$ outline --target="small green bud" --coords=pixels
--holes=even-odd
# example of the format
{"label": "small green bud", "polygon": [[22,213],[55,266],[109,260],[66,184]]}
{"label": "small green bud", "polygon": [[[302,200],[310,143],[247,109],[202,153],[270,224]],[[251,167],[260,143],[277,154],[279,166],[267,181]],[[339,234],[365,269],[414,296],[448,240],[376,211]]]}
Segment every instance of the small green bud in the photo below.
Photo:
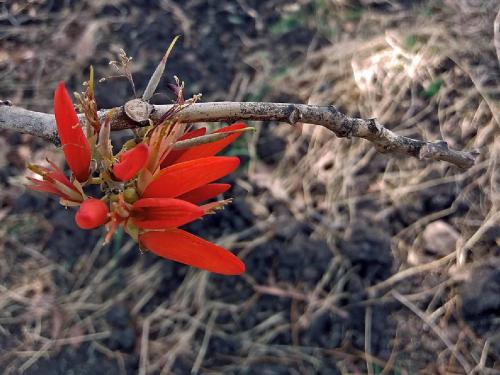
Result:
{"label": "small green bud", "polygon": [[123,151],[129,150],[136,146],[136,143],[134,139],[130,139],[123,145],[122,150]]}
{"label": "small green bud", "polygon": [[131,204],[135,202],[139,199],[139,197],[135,188],[134,188],[131,187],[124,190],[124,198],[126,202]]}

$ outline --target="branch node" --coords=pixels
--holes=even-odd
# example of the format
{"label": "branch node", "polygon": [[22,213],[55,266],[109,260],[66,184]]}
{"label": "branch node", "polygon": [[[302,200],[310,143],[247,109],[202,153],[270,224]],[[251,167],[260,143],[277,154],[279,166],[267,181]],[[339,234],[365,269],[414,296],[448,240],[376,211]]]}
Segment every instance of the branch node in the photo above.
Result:
{"label": "branch node", "polygon": [[288,109],[290,112],[287,117],[287,122],[291,125],[293,126],[294,125],[301,120],[302,116],[302,115],[299,109],[293,105],[290,105]]}
{"label": "branch node", "polygon": [[442,140],[437,140],[439,141],[429,142],[427,143],[421,148],[419,156],[422,159],[426,159],[433,158],[437,155],[441,156],[449,152],[449,148],[447,142]]}
{"label": "branch node", "polygon": [[447,161],[452,162],[460,168],[460,169],[465,170],[469,168],[474,165],[476,157],[480,154],[477,150],[467,151],[457,151],[450,149],[447,142],[442,140],[438,140],[433,142],[428,142],[423,146],[422,146],[418,155],[420,159],[426,159],[443,160]]}
{"label": "branch node", "polygon": [[12,106],[12,102],[9,100],[0,100],[0,105],[7,106]]}
{"label": "branch node", "polygon": [[152,112],[153,112],[154,106],[147,102],[141,99],[132,99],[124,104],[124,111],[128,118],[135,122],[143,124],[148,122],[148,120]]}
{"label": "branch node", "polygon": [[[350,118],[342,113],[333,105],[328,105],[326,108],[330,114],[333,118],[329,116],[322,119],[325,123],[324,126],[334,132],[337,137],[351,139],[354,133],[355,129],[355,123],[354,119]],[[339,122],[340,126],[336,127],[332,126],[329,126],[330,123],[334,124]]]}
{"label": "branch node", "polygon": [[382,127],[375,118],[370,118],[372,119],[367,119],[368,127],[369,131],[374,135],[376,136],[380,135],[382,131]]}

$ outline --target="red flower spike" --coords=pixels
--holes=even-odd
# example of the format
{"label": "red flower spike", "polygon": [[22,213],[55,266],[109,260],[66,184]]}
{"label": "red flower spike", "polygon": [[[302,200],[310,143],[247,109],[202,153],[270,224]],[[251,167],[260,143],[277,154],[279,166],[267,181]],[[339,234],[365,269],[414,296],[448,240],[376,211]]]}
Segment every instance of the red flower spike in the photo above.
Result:
{"label": "red flower spike", "polygon": [[227,275],[239,275],[245,271],[245,266],[243,262],[233,254],[225,249],[182,230],[178,229],[164,231],[150,231],[139,235],[139,240],[141,244],[155,254],[162,257],[188,265],[212,272]]}
{"label": "red flower spike", "polygon": [[107,205],[102,201],[98,199],[93,198],[89,198],[84,200],[81,205],[75,216],[75,220],[78,226],[83,229],[93,229],[98,227],[104,224],[108,221],[108,216],[109,210]]}
{"label": "red flower spike", "polygon": [[[174,163],[186,150],[171,150],[167,155],[162,162],[161,167],[163,168]],[[178,141],[186,140],[205,135],[206,131],[206,128],[200,128],[188,132],[179,138]]]}
{"label": "red flower spike", "polygon": [[188,192],[178,197],[180,199],[196,204],[203,202],[207,200],[215,197],[227,191],[231,186],[230,184],[218,183],[214,183],[212,184],[208,184]]}
{"label": "red flower spike", "polygon": [[[222,139],[217,141],[192,147],[185,150],[179,158],[174,163],[178,163],[196,159],[215,155],[236,140],[242,133],[233,133]],[[224,127],[213,132],[212,134],[221,133],[247,128],[244,123],[237,123],[229,126]]]}
{"label": "red flower spike", "polygon": [[119,158],[119,162],[113,166],[113,173],[114,177],[121,181],[127,181],[135,177],[138,172],[143,169],[147,165],[149,157],[149,150],[148,146],[143,143],[141,143],[136,146],[128,151],[121,153]]}
{"label": "red flower spike", "polygon": [[87,180],[89,176],[89,171],[91,156],[90,146],[85,136],[72,102],[63,82],[60,82],[55,91],[54,100],[54,110],[59,137],[61,141],[62,147],[67,163],[73,174],[78,181],[83,182]]}
{"label": "red flower spike", "polygon": [[145,229],[159,229],[174,228],[188,223],[202,216],[206,211],[191,203],[182,200],[170,198],[147,198],[141,199],[134,203],[132,208],[131,215],[132,221],[137,227]]}
{"label": "red flower spike", "polygon": [[175,164],[166,168],[162,169],[149,185],[145,189],[142,196],[144,198],[171,198],[176,197],[198,188],[222,177],[234,171],[239,166],[239,159],[236,157],[208,157]]}

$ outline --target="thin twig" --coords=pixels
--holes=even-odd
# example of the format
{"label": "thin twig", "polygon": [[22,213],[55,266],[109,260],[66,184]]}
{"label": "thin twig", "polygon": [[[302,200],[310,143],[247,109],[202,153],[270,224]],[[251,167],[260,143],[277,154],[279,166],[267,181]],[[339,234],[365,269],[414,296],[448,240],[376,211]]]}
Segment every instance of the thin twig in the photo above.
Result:
{"label": "thin twig", "polygon": [[426,313],[421,310],[414,304],[405,297],[399,293],[393,290],[391,293],[398,301],[409,309],[419,317],[424,323],[428,325],[441,340],[467,373],[471,373],[470,372],[472,368],[466,359],[459,352],[455,350],[455,347],[446,334],[432,321],[428,317]]}
{"label": "thin twig", "polygon": [[[300,123],[307,123],[322,126],[330,130],[339,137],[356,137],[363,138],[373,143],[377,150],[384,152],[405,155],[422,159],[428,159],[446,161],[453,164],[462,169],[467,169],[474,165],[475,159],[478,153],[474,151],[461,151],[450,149],[445,141],[437,140],[432,142],[413,139],[399,135],[386,128],[375,119],[363,119],[350,117],[342,113],[334,106],[321,106],[285,103],[227,102],[213,102],[209,103],[195,103],[174,114],[171,119],[186,123],[191,122],[208,122],[223,121],[232,122],[241,120],[274,121],[286,122],[293,125]],[[58,144],[57,131],[53,115],[31,111],[11,105],[10,102],[0,102],[0,129],[9,129],[41,137],[53,143]],[[129,119],[122,106],[114,109],[111,118],[111,130],[118,130],[135,128],[146,125]],[[173,105],[153,105],[151,113],[151,120],[158,121],[167,112],[171,110]],[[110,110],[103,110],[99,112],[100,118],[104,119]]]}
{"label": "thin twig", "polygon": [[206,354],[214,326],[217,317],[218,311],[214,309],[210,316],[205,330],[205,334],[203,338],[202,343],[195,360],[193,366],[191,370],[191,374],[198,374],[203,361]]}
{"label": "thin twig", "polygon": [[429,271],[451,262],[455,259],[457,255],[455,251],[443,257],[431,262],[412,267],[401,271],[393,275],[387,279],[366,289],[370,295],[374,295],[386,288],[391,286],[400,281],[405,279],[419,274],[425,272]]}
{"label": "thin twig", "polygon": [[146,318],[142,326],[141,343],[140,353],[140,357],[139,374],[144,375],[147,373],[148,367],[148,352],[149,338],[150,320]]}
{"label": "thin twig", "polygon": [[367,306],[365,310],[365,351],[366,355],[365,358],[367,370],[368,375],[373,375],[374,373],[373,364],[371,358],[372,353],[371,344],[372,324],[373,310],[371,306]]}

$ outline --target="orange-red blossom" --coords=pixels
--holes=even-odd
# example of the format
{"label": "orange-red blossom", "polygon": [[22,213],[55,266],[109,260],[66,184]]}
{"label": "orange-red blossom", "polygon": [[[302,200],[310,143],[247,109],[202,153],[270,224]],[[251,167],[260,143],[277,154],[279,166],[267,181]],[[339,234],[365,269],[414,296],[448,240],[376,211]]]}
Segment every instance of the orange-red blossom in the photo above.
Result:
{"label": "orange-red blossom", "polygon": [[[119,225],[145,248],[162,257],[216,273],[231,275],[241,274],[245,269],[244,263],[229,251],[179,228],[225,205],[227,200],[205,203],[230,189],[230,185],[214,182],[232,172],[239,166],[239,159],[235,157],[214,156],[238,137],[241,133],[231,133],[215,142],[198,145],[182,150],[173,150],[173,144],[177,141],[203,136],[206,130],[198,129],[185,133],[182,124],[162,124],[151,128],[138,144],[126,146],[117,156],[101,151],[106,148],[95,144],[97,139],[102,142],[102,134],[85,135],[68,93],[61,81],[55,92],[54,108],[57,127],[65,157],[73,178],[68,179],[60,169],[51,162],[49,167],[30,166],[31,170],[41,176],[42,180],[32,178],[30,188],[58,195],[65,206],[79,206],[74,219],[81,229],[91,229],[106,225],[109,239]],[[82,189],[87,185],[99,183],[105,195],[99,199],[87,196]],[[245,124],[233,124],[215,132],[224,133],[245,128]],[[104,132],[105,126],[100,126],[100,131]]]}

